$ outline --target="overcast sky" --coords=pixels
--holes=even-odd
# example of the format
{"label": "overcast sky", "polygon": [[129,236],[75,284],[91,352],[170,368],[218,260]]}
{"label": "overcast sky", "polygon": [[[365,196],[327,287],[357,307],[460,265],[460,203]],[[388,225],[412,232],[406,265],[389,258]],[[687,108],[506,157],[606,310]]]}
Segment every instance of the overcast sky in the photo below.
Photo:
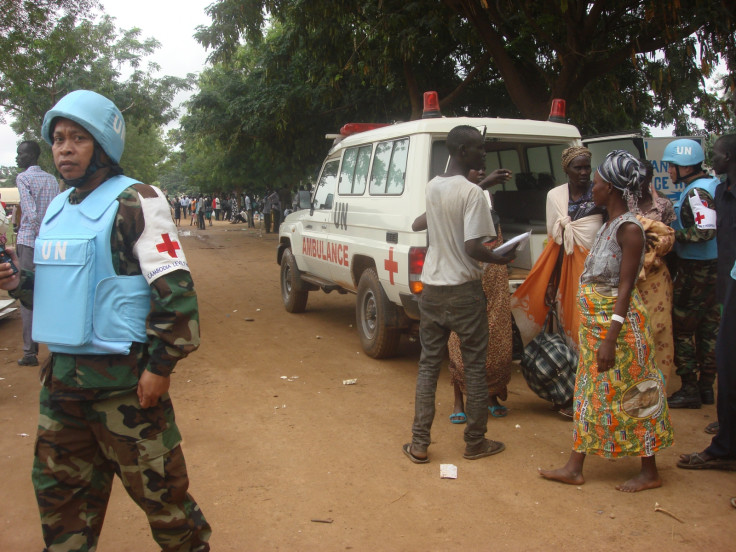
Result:
{"label": "overcast sky", "polygon": [[[118,28],[127,29],[137,27],[141,29],[141,38],[154,37],[162,44],[153,56],[145,59],[155,61],[161,68],[157,76],[169,75],[183,77],[188,73],[197,73],[204,67],[207,51],[194,40],[193,35],[197,26],[210,24],[210,20],[203,10],[214,0],[101,0],[105,13],[115,17]],[[15,160],[18,137],[8,125],[0,125],[0,166],[15,166]],[[185,97],[177,97],[177,101],[182,101]]]}

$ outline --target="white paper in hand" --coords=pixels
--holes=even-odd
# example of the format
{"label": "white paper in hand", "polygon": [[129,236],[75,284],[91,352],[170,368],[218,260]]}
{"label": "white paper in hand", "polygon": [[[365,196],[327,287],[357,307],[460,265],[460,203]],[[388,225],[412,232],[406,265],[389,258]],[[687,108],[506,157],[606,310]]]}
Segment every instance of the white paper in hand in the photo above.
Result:
{"label": "white paper in hand", "polygon": [[512,250],[516,244],[518,244],[517,251],[522,251],[525,247],[529,240],[531,235],[531,230],[530,230],[511,239],[500,246],[494,249],[493,252],[500,255],[504,255],[508,252]]}

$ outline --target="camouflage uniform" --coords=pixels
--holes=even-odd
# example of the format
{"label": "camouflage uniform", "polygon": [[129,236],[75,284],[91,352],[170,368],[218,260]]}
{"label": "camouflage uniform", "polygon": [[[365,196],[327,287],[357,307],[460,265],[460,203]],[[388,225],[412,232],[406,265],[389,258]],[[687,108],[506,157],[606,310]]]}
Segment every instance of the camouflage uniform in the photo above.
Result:
{"label": "camouflage uniform", "polygon": [[[676,270],[673,280],[673,318],[674,358],[677,374],[682,380],[683,389],[679,393],[685,393],[690,399],[673,395],[670,399],[670,405],[676,408],[680,406],[699,407],[701,400],[697,395],[702,395],[706,402],[712,404],[712,387],[716,377],[715,347],[720,317],[719,308],[716,297],[717,260],[695,260],[676,258]],[[704,230],[697,227],[689,202],[685,201],[681,212],[682,224],[684,228],[675,232],[675,237],[678,242],[700,243],[710,240],[715,236],[715,230]],[[714,209],[714,199],[705,191],[698,188],[698,193],[703,203],[709,208]],[[710,389],[710,398],[706,395]]]}
{"label": "camouflage uniform", "polygon": [[[162,376],[169,376],[177,361],[199,347],[199,322],[197,300],[190,274],[184,270],[175,270],[151,282],[152,307],[147,322],[148,343],[133,343],[129,355],[82,355],[52,354],[41,369],[40,415],[32,477],[41,516],[44,540],[49,552],[92,551],[96,549],[112,485],[113,474],[117,473],[129,494],[147,515],[154,538],[164,552],[207,551],[210,528],[194,499],[187,493],[188,479],[171,401],[165,393],[156,407],[141,409],[137,395],[138,380],[144,369]],[[135,183],[118,196],[119,205],[110,241],[115,272],[120,275],[140,275],[141,268],[133,250],[145,227],[141,198],[153,198],[156,194],[150,186]],[[11,294],[32,307],[33,273],[24,272],[18,289]],[[68,199],[72,204],[78,204],[89,194],[74,190]]]}

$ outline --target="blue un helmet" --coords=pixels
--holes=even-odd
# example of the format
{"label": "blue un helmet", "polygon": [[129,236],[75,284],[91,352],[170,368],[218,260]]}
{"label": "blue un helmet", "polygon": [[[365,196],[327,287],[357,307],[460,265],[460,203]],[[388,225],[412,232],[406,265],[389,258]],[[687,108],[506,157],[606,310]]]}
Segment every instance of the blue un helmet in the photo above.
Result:
{"label": "blue un helmet", "polygon": [[[50,110],[45,114],[41,132],[44,139],[53,146],[53,133],[57,118],[66,118],[78,124],[92,135],[95,141],[93,157],[83,176],[75,179],[64,179],[65,184],[76,187],[82,186],[98,170],[106,166],[111,166],[111,175],[122,174],[122,170],[118,164],[124,150],[125,134],[125,123],[122,114],[112,101],[96,92],[85,90],[77,90],[66,95]],[[101,152],[106,153],[112,162],[112,166],[103,164]]]}
{"label": "blue un helmet", "polygon": [[698,142],[690,139],[678,139],[669,143],[665,148],[662,160],[663,161],[682,167],[695,166],[700,165],[704,160],[704,151]]}

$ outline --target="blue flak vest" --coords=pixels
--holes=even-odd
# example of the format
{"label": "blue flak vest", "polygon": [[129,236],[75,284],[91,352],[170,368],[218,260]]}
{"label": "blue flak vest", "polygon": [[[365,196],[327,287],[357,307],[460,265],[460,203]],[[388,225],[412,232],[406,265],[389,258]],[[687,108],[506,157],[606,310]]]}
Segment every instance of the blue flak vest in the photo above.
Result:
{"label": "blue flak vest", "polygon": [[129,354],[132,342],[146,342],[146,317],[150,311],[151,291],[143,275],[127,276],[116,275],[113,267],[110,239],[119,204],[117,198],[122,191],[138,181],[124,176],[116,176],[104,182],[79,204],[73,205],[67,200],[72,189],[59,195],[50,203],[40,228],[34,251],[35,274],[32,336],[35,341],[48,344],[49,351],[68,354]]}
{"label": "blue flak vest", "polygon": [[[683,259],[698,260],[712,260],[717,258],[717,248],[716,237],[704,242],[694,243],[685,243],[675,242],[675,251],[678,257]],[[709,177],[698,179],[689,184],[681,194],[679,200],[675,203],[674,208],[676,218],[671,224],[672,228],[676,231],[684,228],[682,224],[681,215],[681,211],[683,206],[688,199],[688,195],[691,190],[695,188],[702,189],[709,193],[713,199],[715,196],[715,189],[721,181],[716,178]]]}

